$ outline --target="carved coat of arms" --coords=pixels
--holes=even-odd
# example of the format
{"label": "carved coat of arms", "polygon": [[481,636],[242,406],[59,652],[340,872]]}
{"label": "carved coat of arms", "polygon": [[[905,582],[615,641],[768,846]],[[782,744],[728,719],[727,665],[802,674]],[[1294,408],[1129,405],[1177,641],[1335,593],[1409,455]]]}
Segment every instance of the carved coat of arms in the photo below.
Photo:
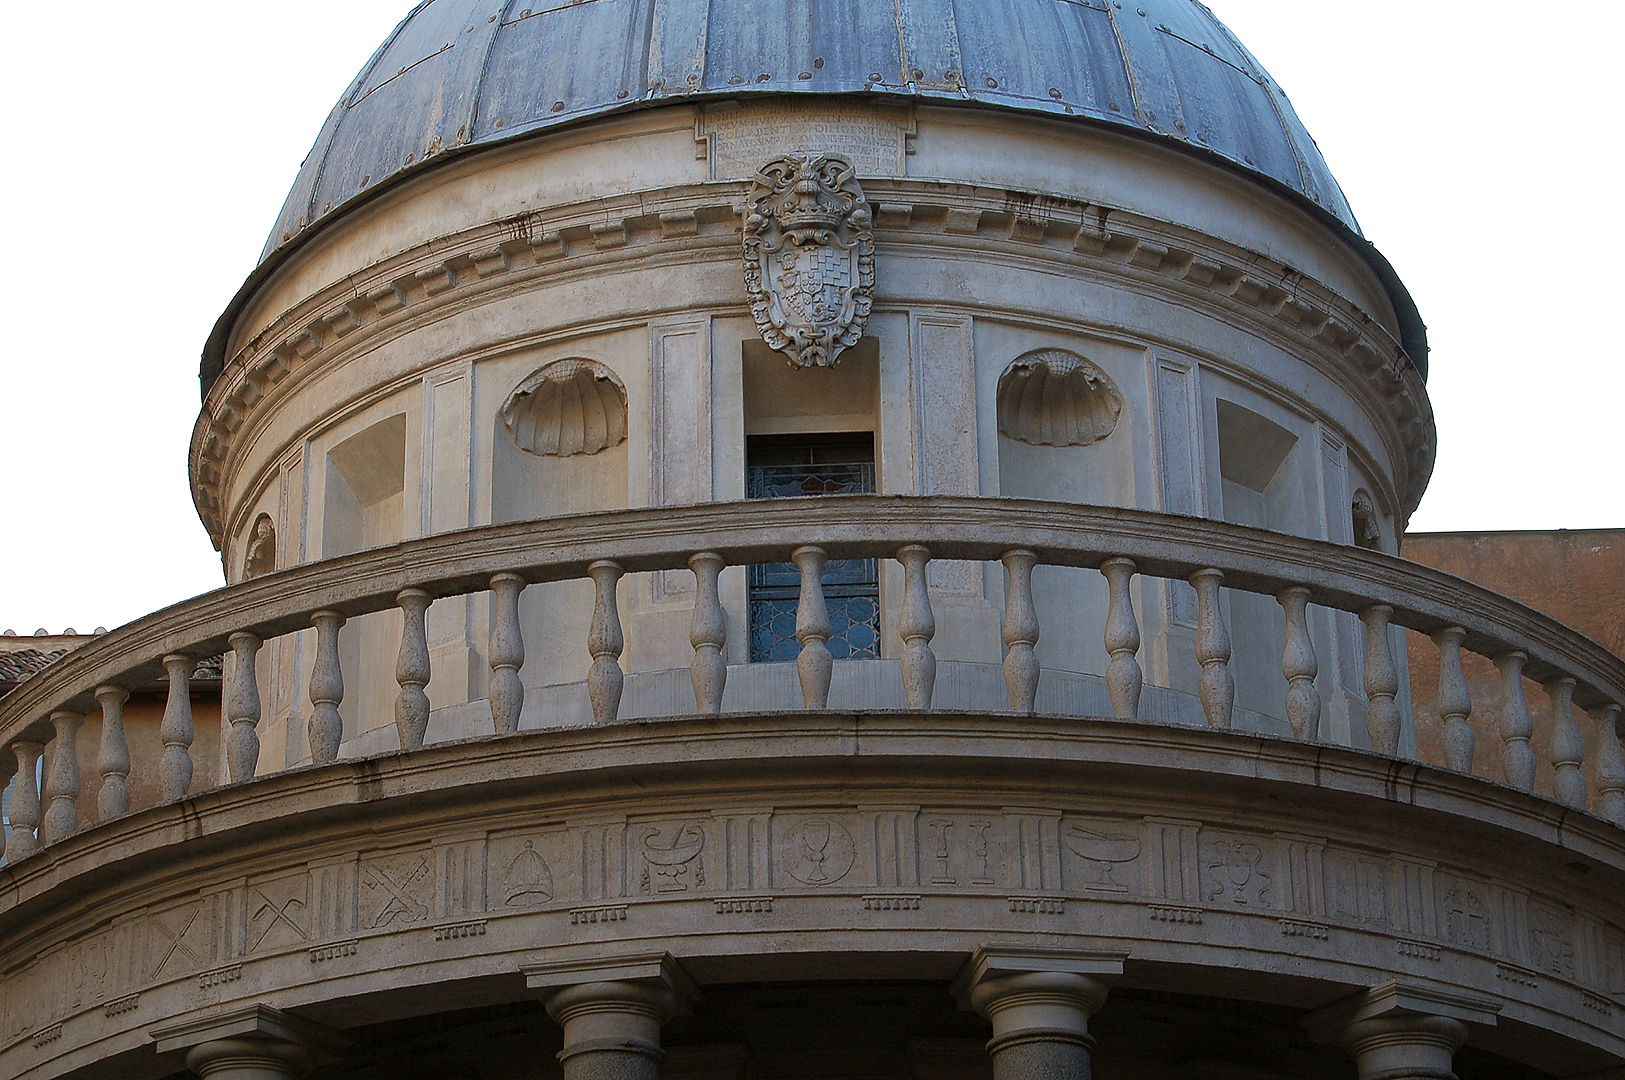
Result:
{"label": "carved coat of arms", "polygon": [[834,366],[842,350],[860,340],[873,300],[875,271],[871,212],[849,161],[834,155],[805,153],[775,158],[757,170],[745,215],[743,272],[754,318],[769,347],[785,353],[795,367]]}

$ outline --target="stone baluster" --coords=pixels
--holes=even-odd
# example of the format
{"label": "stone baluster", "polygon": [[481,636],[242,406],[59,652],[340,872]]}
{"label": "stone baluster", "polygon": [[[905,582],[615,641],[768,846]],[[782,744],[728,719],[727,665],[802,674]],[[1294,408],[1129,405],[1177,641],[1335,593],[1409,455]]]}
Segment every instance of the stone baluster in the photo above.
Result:
{"label": "stone baluster", "polygon": [[1591,712],[1597,728],[1597,748],[1596,779],[1599,795],[1598,811],[1600,816],[1625,829],[1625,756],[1622,752],[1619,737],[1619,721],[1622,708],[1617,704],[1609,703]]}
{"label": "stone baluster", "polygon": [[618,662],[624,646],[624,638],[617,607],[616,588],[625,571],[620,564],[609,560],[596,560],[588,566],[588,573],[595,585],[595,599],[588,644],[592,662],[587,679],[589,695],[596,724],[612,723],[618,716],[624,684],[624,675]]}
{"label": "stone baluster", "polygon": [[524,687],[520,674],[525,654],[519,611],[519,600],[526,583],[522,576],[510,573],[498,573],[491,578],[489,584],[495,600],[494,618],[489,647],[491,674],[488,693],[495,734],[512,734],[517,732],[524,700]]}
{"label": "stone baluster", "polygon": [[1472,701],[1462,662],[1461,647],[1466,635],[1465,630],[1459,627],[1448,627],[1431,635],[1440,655],[1440,669],[1436,702],[1436,708],[1443,725],[1442,739],[1447,767],[1459,772],[1472,773],[1475,736],[1468,719],[1472,710]]}
{"label": "stone baluster", "polygon": [[1034,713],[1040,677],[1040,664],[1036,654],[1036,645],[1040,636],[1040,627],[1032,589],[1032,575],[1039,559],[1031,550],[1017,549],[1006,553],[1001,560],[1007,573],[1006,605],[1002,629],[1003,641],[1007,651],[1003,663],[1003,674],[1010,706],[1014,712]]}
{"label": "stone baluster", "polygon": [[929,550],[922,545],[912,544],[899,549],[897,558],[904,568],[904,594],[898,633],[905,644],[901,662],[903,686],[908,707],[912,709],[930,709],[933,698],[937,667],[936,657],[930,646],[936,627],[930,600],[927,578],[927,568],[930,558]]}
{"label": "stone baluster", "polygon": [[723,653],[727,639],[727,619],[720,600],[719,578],[726,561],[716,552],[700,552],[689,558],[688,564],[695,578],[696,592],[689,628],[689,638],[693,653],[691,664],[691,680],[697,708],[702,713],[716,714],[721,711],[727,675],[727,662]]}
{"label": "stone baluster", "polygon": [[823,549],[814,546],[796,548],[791,557],[800,572],[800,586],[796,624],[796,636],[801,645],[797,660],[797,671],[803,694],[804,707],[810,709],[826,709],[833,672],[833,658],[826,644],[831,634],[831,625],[824,594],[822,575],[827,556]]}
{"label": "stone baluster", "polygon": [[1308,625],[1307,612],[1310,590],[1300,585],[1281,590],[1276,597],[1283,610],[1285,621],[1285,638],[1282,661],[1282,670],[1288,686],[1285,696],[1285,712],[1295,736],[1300,740],[1314,741],[1318,736],[1322,702],[1314,681],[1318,673],[1318,663]]}
{"label": "stone baluster", "polygon": [[1368,701],[1366,728],[1373,752],[1397,757],[1402,727],[1401,713],[1395,699],[1399,688],[1399,674],[1393,658],[1388,630],[1393,609],[1390,605],[1376,604],[1363,609],[1358,616],[1365,627],[1366,646],[1365,655],[1364,688]]}
{"label": "stone baluster", "polygon": [[194,737],[194,725],[191,707],[190,682],[195,663],[191,655],[176,653],[163,656],[163,663],[168,674],[168,689],[165,709],[159,731],[163,747],[159,767],[161,793],[165,802],[179,800],[188,794],[193,774],[190,750]]}
{"label": "stone baluster", "polygon": [[1506,783],[1525,791],[1533,791],[1537,760],[1529,744],[1533,733],[1533,720],[1523,686],[1523,669],[1528,657],[1525,653],[1515,650],[1499,656],[1495,662],[1503,678],[1503,699],[1499,720],[1499,730],[1503,743],[1503,770]]}
{"label": "stone baluster", "polygon": [[428,727],[430,704],[425,688],[432,677],[427,639],[426,614],[433,598],[423,589],[409,588],[398,592],[396,599],[402,613],[402,633],[395,678],[400,687],[395,704],[395,718],[401,749],[414,750],[422,746]]}
{"label": "stone baluster", "polygon": [[1570,807],[1583,810],[1587,801],[1587,783],[1582,771],[1583,746],[1573,707],[1573,695],[1577,680],[1566,675],[1546,681],[1544,688],[1551,704],[1554,725],[1551,743],[1551,757],[1554,768],[1553,795],[1556,800]]}
{"label": "stone baluster", "polygon": [[9,822],[11,830],[5,849],[7,863],[13,864],[38,850],[39,842],[36,832],[40,825],[41,804],[38,782],[38,765],[44,746],[37,741],[19,740],[10,744],[17,763],[16,779],[9,810]]}
{"label": "stone baluster", "polygon": [[1223,580],[1223,572],[1216,569],[1202,569],[1191,575],[1189,581],[1198,596],[1198,622],[1195,643],[1196,658],[1202,667],[1198,682],[1198,694],[1210,728],[1229,729],[1232,725],[1235,688],[1233,677],[1228,668],[1232,650],[1230,636],[1221,610],[1220,590]]}
{"label": "stone baluster", "polygon": [[226,714],[230,727],[227,737],[226,753],[229,782],[237,783],[253,779],[257,768],[260,744],[256,729],[261,715],[261,703],[257,684],[256,655],[262,640],[254,633],[240,632],[230,635],[227,641],[235,656],[232,685],[226,699]]}
{"label": "stone baluster", "polygon": [[336,761],[343,736],[343,726],[339,709],[344,697],[344,686],[339,649],[339,633],[346,620],[340,612],[329,610],[314,612],[311,618],[317,637],[309,685],[312,712],[307,725],[308,737],[313,763],[318,766]]}
{"label": "stone baluster", "polygon": [[96,689],[95,696],[101,708],[101,734],[97,764],[102,780],[98,795],[99,819],[105,821],[126,814],[131,806],[127,778],[132,765],[123,720],[123,705],[130,695],[125,688],[114,685],[104,685]]}
{"label": "stone baluster", "polygon": [[55,730],[50,766],[45,785],[45,795],[47,799],[40,834],[41,844],[50,844],[67,838],[77,831],[79,824],[76,802],[81,786],[76,737],[84,718],[80,714],[64,710],[52,712],[50,719]]}
{"label": "stone baluster", "polygon": [[1141,635],[1133,605],[1130,585],[1137,568],[1132,560],[1119,557],[1106,560],[1100,568],[1108,583],[1109,601],[1104,641],[1109,657],[1105,677],[1115,717],[1122,719],[1137,719],[1143,684],[1143,674],[1136,655],[1141,643]]}

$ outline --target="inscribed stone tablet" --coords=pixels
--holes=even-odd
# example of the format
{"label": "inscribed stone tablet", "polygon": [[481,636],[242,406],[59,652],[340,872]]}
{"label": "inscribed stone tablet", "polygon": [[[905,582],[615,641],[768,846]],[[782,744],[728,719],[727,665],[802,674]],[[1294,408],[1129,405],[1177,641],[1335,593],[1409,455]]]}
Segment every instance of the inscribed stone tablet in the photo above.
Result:
{"label": "inscribed stone tablet", "polygon": [[759,165],[777,156],[803,149],[835,154],[852,161],[859,176],[901,177],[904,173],[905,138],[914,130],[909,109],[853,104],[833,104],[791,101],[709,105],[701,112],[695,137],[707,143],[711,179],[741,179],[751,177]]}

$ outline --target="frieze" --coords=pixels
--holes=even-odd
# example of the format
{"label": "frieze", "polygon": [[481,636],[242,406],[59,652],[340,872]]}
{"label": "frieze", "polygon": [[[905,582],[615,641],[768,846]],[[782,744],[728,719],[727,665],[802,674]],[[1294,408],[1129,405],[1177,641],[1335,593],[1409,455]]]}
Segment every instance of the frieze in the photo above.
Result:
{"label": "frieze", "polygon": [[[220,544],[228,527],[219,498],[230,446],[257,402],[325,351],[352,347],[368,326],[386,320],[393,326],[405,309],[453,303],[477,289],[499,287],[509,279],[557,272],[558,264],[583,255],[602,255],[606,213],[614,215],[616,206],[597,203],[559,209],[545,221],[535,215],[433,240],[380,266],[371,282],[349,278],[296,306],[244,346],[221,373],[192,437],[194,484],[198,506],[212,537]],[[1430,470],[1432,414],[1421,379],[1407,363],[1399,343],[1345,299],[1261,255],[1126,212],[1102,209],[1095,214],[1048,220],[1033,248],[1107,264],[1224,298],[1309,347],[1309,352],[1338,356],[1350,362],[1344,371],[1366,380],[1389,409],[1402,441],[1408,476],[1403,501],[1413,505]],[[612,224],[628,254],[646,244],[693,238],[721,243],[740,234],[737,204],[713,203],[620,219]],[[1013,237],[1028,216],[1009,213],[1001,204],[978,205],[969,188],[965,207],[907,201],[912,213],[889,218],[891,230],[954,236]],[[915,196],[903,184],[895,197],[907,200]]]}
{"label": "frieze", "polygon": [[[1209,829],[1195,820],[1109,818],[1036,807],[859,806],[814,809],[726,809],[660,818],[619,817],[543,826],[512,822],[503,833],[418,847],[331,857],[218,886],[177,902],[115,914],[108,930],[41,952],[33,966],[14,966],[0,1000],[7,1035],[17,1040],[90,1007],[113,1018],[137,1010],[144,988],[184,977],[205,991],[244,979],[244,962],[291,952],[317,964],[359,956],[359,939],[344,904],[359,908],[361,929],[473,950],[491,950],[489,920],[546,913],[583,929],[627,922],[632,907],[643,907],[636,933],[658,932],[660,901],[696,898],[718,916],[717,931],[732,928],[724,917],[774,914],[777,896],[762,889],[804,886],[796,903],[827,900],[831,911],[854,905],[885,923],[930,909],[942,895],[971,900],[990,926],[1011,925],[1010,916],[1062,920],[1069,914],[1126,918],[1123,901],[1145,907],[1149,935],[1170,943],[1199,943],[1206,916],[1268,918],[1278,927],[1284,951],[1355,932],[1371,933],[1396,960],[1443,964],[1446,950],[1489,956],[1502,983],[1532,990],[1558,980],[1603,1002],[1625,989],[1625,936],[1612,924],[1502,882],[1475,879],[1412,857],[1343,848],[1317,838]],[[1024,881],[1046,882],[1047,889],[1017,889]],[[27,1002],[11,993],[14,985],[28,986]],[[366,887],[369,873],[393,883]],[[490,896],[482,885],[489,857]]]}

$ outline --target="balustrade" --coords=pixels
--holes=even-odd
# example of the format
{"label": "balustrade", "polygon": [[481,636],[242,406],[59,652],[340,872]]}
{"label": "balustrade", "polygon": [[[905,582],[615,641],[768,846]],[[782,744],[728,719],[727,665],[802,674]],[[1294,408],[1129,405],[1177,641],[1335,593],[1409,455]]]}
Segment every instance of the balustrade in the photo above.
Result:
{"label": "balustrade", "polygon": [[[169,680],[155,767],[164,802],[191,794],[194,729],[189,688],[196,657],[229,648],[232,662],[224,692],[225,761],[230,782],[253,780],[258,765],[261,700],[255,662],[263,641],[313,626],[316,640],[309,678],[311,761],[320,766],[336,760],[343,737],[344,676],[338,639],[347,619],[395,607],[403,619],[394,714],[403,750],[422,747],[430,717],[427,613],[434,598],[485,588],[492,594],[489,702],[496,735],[516,733],[525,698],[520,598],[528,583],[588,577],[594,586],[586,686],[596,724],[619,718],[625,681],[617,587],[624,574],[688,569],[694,574],[690,673],[697,712],[720,714],[729,674],[727,618],[719,588],[723,567],[789,559],[800,571],[796,665],[804,708],[827,709],[834,667],[823,573],[830,559],[892,557],[902,566],[902,590],[893,605],[903,699],[912,710],[933,707],[938,660],[931,646],[938,626],[927,574],[933,558],[999,561],[1005,572],[1002,673],[1011,712],[1032,713],[1038,701],[1040,624],[1032,576],[1039,565],[1097,568],[1107,584],[1102,670],[1114,717],[1135,721],[1142,707],[1141,629],[1132,594],[1136,574],[1188,581],[1197,595],[1195,695],[1209,727],[1228,730],[1236,718],[1231,636],[1222,591],[1240,589],[1276,597],[1283,631],[1280,714],[1301,741],[1322,738],[1320,674],[1309,612],[1314,604],[1357,614],[1363,626],[1367,735],[1375,752],[1396,756],[1406,723],[1390,627],[1397,624],[1431,636],[1440,664],[1436,698],[1446,767],[1471,773],[1474,760],[1473,703],[1462,665],[1464,648],[1493,658],[1503,682],[1498,722],[1503,776],[1514,787],[1533,792],[1537,771],[1525,677],[1543,685],[1553,710],[1551,798],[1577,810],[1589,805],[1585,755],[1576,708],[1589,710],[1596,734],[1595,812],[1625,828],[1625,755],[1618,740],[1625,662],[1536,613],[1458,580],[1381,555],[1223,525],[1128,511],[1096,511],[1008,501],[857,497],[808,507],[763,502],[623,514],[607,527],[604,515],[470,531],[454,541],[435,537],[353,557],[345,591],[335,592],[322,564],[283,571],[289,585],[278,598],[241,607],[232,588],[158,615],[138,640],[166,643],[161,657],[140,656],[134,631],[116,631],[48,669],[0,702],[0,730],[13,791],[6,857],[15,863],[80,828],[77,733],[87,708],[100,707],[98,818],[106,821],[130,812],[132,755],[147,751],[125,731],[124,702],[161,665]],[[525,544],[525,529],[553,533]],[[49,761],[42,793],[38,779],[42,755]]]}

